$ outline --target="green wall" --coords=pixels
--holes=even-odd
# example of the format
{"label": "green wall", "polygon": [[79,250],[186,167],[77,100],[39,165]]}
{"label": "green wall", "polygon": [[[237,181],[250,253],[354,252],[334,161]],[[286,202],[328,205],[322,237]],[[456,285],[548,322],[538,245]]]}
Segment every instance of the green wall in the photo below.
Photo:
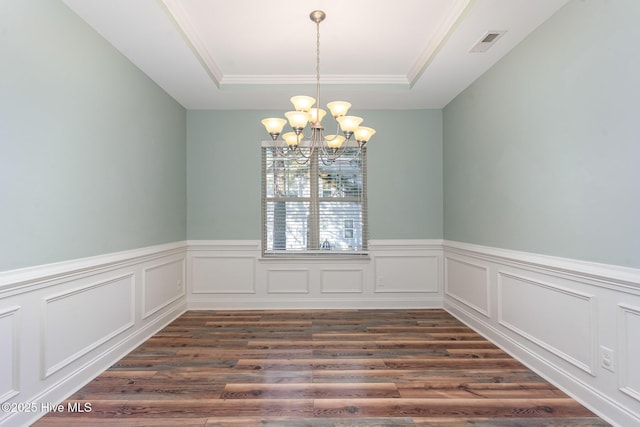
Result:
{"label": "green wall", "polygon": [[43,0],[1,0],[0,5],[0,184],[0,271],[182,240],[186,239],[186,111],[59,1]]}
{"label": "green wall", "polygon": [[[640,55],[636,45],[640,37],[640,1],[573,0],[442,110],[362,111],[367,124],[379,130],[369,146],[369,217],[371,239],[438,238],[640,268],[640,136],[637,101],[640,97]],[[260,141],[267,138],[259,119],[284,111],[186,111],[61,3],[48,0],[1,1],[0,6],[0,55],[2,59],[0,95],[0,271],[188,239],[260,239]]]}
{"label": "green wall", "polygon": [[448,105],[444,110],[444,237],[451,240],[625,266],[640,267],[640,123],[638,102],[640,98],[640,2],[636,0],[591,1],[572,1]]}
{"label": "green wall", "polygon": [[[269,138],[260,122],[262,118],[283,115],[283,111],[191,111],[187,113],[188,239],[260,239],[260,195],[261,181],[260,142]],[[365,123],[378,131],[368,145],[368,202],[371,239],[442,238],[442,110],[385,111],[367,110],[359,112],[365,119]]]}

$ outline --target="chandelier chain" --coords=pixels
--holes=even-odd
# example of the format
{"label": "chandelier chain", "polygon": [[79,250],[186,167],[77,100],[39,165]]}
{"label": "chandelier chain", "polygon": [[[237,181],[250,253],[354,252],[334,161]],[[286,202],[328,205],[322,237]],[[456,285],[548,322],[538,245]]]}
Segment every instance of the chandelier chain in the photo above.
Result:
{"label": "chandelier chain", "polygon": [[318,110],[321,104],[320,101],[320,22],[316,22],[317,37],[316,38],[316,83],[316,99],[317,99],[316,103]]}

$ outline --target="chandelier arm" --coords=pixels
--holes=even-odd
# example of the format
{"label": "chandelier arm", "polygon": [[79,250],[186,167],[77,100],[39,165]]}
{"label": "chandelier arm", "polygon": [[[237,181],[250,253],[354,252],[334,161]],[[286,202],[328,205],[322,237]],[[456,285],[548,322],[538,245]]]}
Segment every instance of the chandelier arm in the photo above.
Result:
{"label": "chandelier arm", "polygon": [[329,152],[327,148],[327,145],[323,142],[325,141],[320,141],[321,157],[329,157]]}
{"label": "chandelier arm", "polygon": [[294,161],[299,165],[304,165],[308,164],[312,156],[314,151],[314,147],[311,147],[308,155],[305,155],[300,145],[299,145],[293,150],[293,154],[298,154],[297,156],[293,156]]}
{"label": "chandelier arm", "polygon": [[362,147],[359,146],[357,150],[354,150],[354,154],[351,156],[349,161],[352,161],[357,159],[361,157],[362,151]]}
{"label": "chandelier arm", "polygon": [[281,157],[286,157],[287,153],[287,150],[285,149],[286,143],[283,142],[285,141],[280,141],[283,143],[278,143],[278,141],[276,140],[272,142],[272,147],[276,149],[277,155]]}
{"label": "chandelier arm", "polygon": [[326,158],[322,156],[320,156],[320,159],[322,163],[324,166],[328,166],[332,165],[336,161],[339,156],[337,156],[334,158],[328,157]]}
{"label": "chandelier arm", "polygon": [[[331,155],[328,149],[328,147],[324,140],[323,130],[321,129],[314,129],[312,136],[311,144],[313,148],[319,149],[319,157],[323,164],[326,166],[334,162],[335,158],[331,160]],[[330,159],[329,163],[326,162],[325,159]]]}
{"label": "chandelier arm", "polygon": [[336,128],[335,135],[339,135],[341,130],[340,127],[340,125],[338,121],[336,121]]}
{"label": "chandelier arm", "polygon": [[336,149],[328,148],[323,143],[321,146],[322,150],[321,151],[322,155],[320,157],[324,166],[328,166],[332,164],[339,158],[343,155],[346,149],[346,145],[342,145],[341,147]]}

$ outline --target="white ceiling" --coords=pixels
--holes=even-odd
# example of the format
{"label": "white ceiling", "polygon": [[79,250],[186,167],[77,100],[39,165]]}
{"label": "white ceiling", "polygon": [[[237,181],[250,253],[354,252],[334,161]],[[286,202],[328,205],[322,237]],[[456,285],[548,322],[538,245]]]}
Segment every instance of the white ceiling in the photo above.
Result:
{"label": "white ceiling", "polygon": [[[187,109],[288,109],[290,96],[302,94],[315,96],[316,51],[316,26],[309,18],[309,12],[318,9],[325,11],[328,17],[320,25],[320,63],[322,104],[334,100],[349,100],[356,109],[397,109],[442,108],[569,0],[210,0],[62,0],[75,12],[153,80]],[[485,53],[473,53],[469,50],[488,33],[496,31],[506,31]]]}

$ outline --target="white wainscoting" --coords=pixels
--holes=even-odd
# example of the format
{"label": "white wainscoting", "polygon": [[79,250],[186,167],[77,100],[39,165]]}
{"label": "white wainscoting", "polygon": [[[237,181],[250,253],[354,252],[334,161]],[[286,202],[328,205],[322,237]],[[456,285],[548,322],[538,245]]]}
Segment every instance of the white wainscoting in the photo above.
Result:
{"label": "white wainscoting", "polygon": [[189,288],[188,293],[188,308],[201,309],[367,308],[442,308],[443,286],[442,261],[442,240],[375,240],[370,242],[369,257],[340,259],[327,257],[297,259],[289,258],[262,258],[259,241],[188,241],[187,267]]}
{"label": "white wainscoting", "polygon": [[[0,402],[17,403],[35,403],[37,408],[42,408],[42,404],[57,404],[143,342],[186,310],[186,241],[0,273]],[[0,426],[28,425],[43,414],[40,412],[0,412]]]}
{"label": "white wainscoting", "polygon": [[[596,311],[595,296],[532,279],[499,271],[497,285],[498,311],[498,320],[500,325],[527,339],[590,374],[595,376],[596,332]],[[563,333],[558,333],[556,325],[562,325]],[[577,282],[575,287],[580,286]]]}
{"label": "white wainscoting", "polygon": [[[449,241],[444,241],[445,279],[444,308],[613,424],[621,426],[640,425],[640,282],[640,270],[559,258]],[[602,346],[613,351],[613,364],[605,367],[602,358]]]}
{"label": "white wainscoting", "polygon": [[255,285],[255,268],[256,260],[254,256],[250,255],[236,255],[223,252],[217,253],[213,252],[209,255],[194,255],[190,258],[189,265],[191,292],[193,294],[253,294],[256,292]]}
{"label": "white wainscoting", "polygon": [[364,273],[362,269],[356,268],[327,268],[320,271],[320,280],[321,292],[329,294],[342,293],[349,293],[360,294],[364,292]]}
{"label": "white wainscoting", "polygon": [[266,290],[268,294],[308,294],[310,290],[310,269],[306,268],[266,268]]}
{"label": "white wainscoting", "polygon": [[177,256],[148,267],[143,268],[141,307],[142,318],[146,319],[179,299],[184,298],[186,294],[186,257],[184,253],[179,253]]}
{"label": "white wainscoting", "polygon": [[[262,259],[259,241],[198,241],[182,242],[0,273],[0,402],[58,403],[188,309],[417,308],[444,308],[615,425],[640,425],[640,281],[640,270],[584,262],[442,240],[372,240],[367,258]],[[41,414],[0,414],[0,426],[27,425]],[[613,351],[612,363],[605,367],[602,361],[602,347]]]}
{"label": "white wainscoting", "polygon": [[619,365],[619,383],[621,391],[640,402],[640,363],[638,363],[640,352],[640,307],[626,304],[619,304],[619,319],[620,323],[619,346],[620,350]]}
{"label": "white wainscoting", "polygon": [[130,272],[120,277],[111,278],[52,295],[43,297],[41,339],[42,343],[41,362],[42,380],[74,362],[94,349],[135,325],[134,286],[134,273]]}
{"label": "white wainscoting", "polygon": [[446,294],[450,297],[456,299],[468,307],[472,308],[486,317],[490,317],[489,273],[487,267],[468,261],[457,258],[453,256],[449,256],[445,258],[445,274]]}
{"label": "white wainscoting", "polygon": [[2,350],[2,363],[0,363],[0,402],[4,402],[8,400],[19,393],[19,378],[20,366],[19,355],[20,346],[19,323],[20,306],[5,307],[0,313],[0,347]]}

